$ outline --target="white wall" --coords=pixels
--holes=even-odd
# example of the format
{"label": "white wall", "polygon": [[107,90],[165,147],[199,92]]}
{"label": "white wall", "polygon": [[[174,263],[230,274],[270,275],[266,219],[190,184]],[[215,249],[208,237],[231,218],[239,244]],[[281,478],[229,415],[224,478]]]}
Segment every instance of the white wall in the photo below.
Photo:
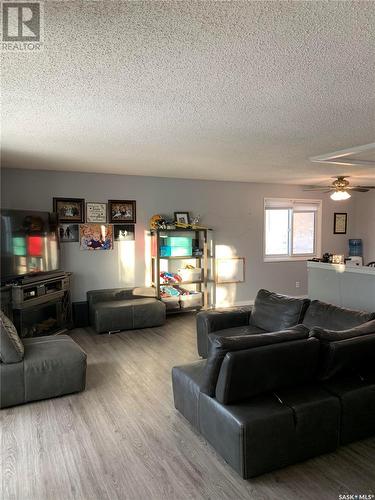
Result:
{"label": "white wall", "polygon": [[375,190],[367,193],[356,193],[354,200],[355,213],[354,222],[350,234],[351,238],[363,238],[364,257],[364,261],[366,264],[375,260]]}
{"label": "white wall", "polygon": [[[227,245],[231,247],[235,255],[246,257],[246,283],[223,286],[218,294],[222,301],[229,303],[242,303],[252,300],[260,287],[295,295],[307,294],[307,274],[305,262],[263,263],[263,197],[322,198],[323,205],[322,252],[347,253],[348,236],[333,235],[333,211],[348,211],[349,233],[352,229],[354,209],[353,201],[341,202],[332,202],[327,195],[305,192],[297,186],[286,185],[184,180],[178,179],[46,171],[4,169],[2,175],[2,207],[19,209],[52,210],[52,197],[79,197],[90,201],[105,202],[109,199],[136,199],[137,205],[136,242],[127,244],[121,252],[116,241],[114,251],[102,252],[79,251],[79,243],[65,243],[61,245],[63,269],[74,273],[73,286],[73,300],[83,300],[88,289],[144,284],[148,261],[145,254],[145,237],[149,219],[155,212],[167,215],[179,210],[202,215],[202,224],[214,228],[216,245]],[[296,281],[301,282],[301,287],[296,290]]]}

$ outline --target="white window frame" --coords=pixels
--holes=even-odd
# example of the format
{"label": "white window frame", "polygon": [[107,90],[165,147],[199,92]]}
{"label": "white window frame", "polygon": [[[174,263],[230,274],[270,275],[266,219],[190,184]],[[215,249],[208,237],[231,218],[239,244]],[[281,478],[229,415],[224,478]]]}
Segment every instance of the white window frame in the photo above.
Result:
{"label": "white window frame", "polygon": [[[322,239],[322,200],[314,199],[295,199],[266,197],[268,198],[264,198],[264,205],[263,209],[264,213],[263,232],[263,262],[279,262],[304,261],[321,255]],[[289,255],[266,255],[266,211],[270,202],[275,205],[274,209],[287,209],[292,210],[289,214],[289,244],[288,242]],[[293,229],[292,227],[293,213],[301,213],[315,212],[314,252],[311,254],[292,254],[293,244]],[[316,210],[298,210],[298,205],[316,205]],[[279,202],[280,206],[276,207]],[[294,205],[297,208],[294,210]]]}

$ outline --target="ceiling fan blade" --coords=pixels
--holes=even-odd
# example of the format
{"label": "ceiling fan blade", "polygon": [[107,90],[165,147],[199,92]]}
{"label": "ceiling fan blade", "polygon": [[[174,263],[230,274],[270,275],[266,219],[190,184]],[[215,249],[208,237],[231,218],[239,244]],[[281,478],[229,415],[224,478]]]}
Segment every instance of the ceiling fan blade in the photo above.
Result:
{"label": "ceiling fan blade", "polygon": [[355,188],[372,189],[375,189],[375,186],[371,186],[361,185],[359,186],[352,186]]}
{"label": "ceiling fan blade", "polygon": [[320,191],[327,190],[327,189],[331,190],[333,188],[330,186],[307,186],[302,189],[305,191]]}
{"label": "ceiling fan blade", "polygon": [[352,191],[359,192],[368,192],[369,190],[369,189],[362,187],[348,187],[350,188],[346,188]]}

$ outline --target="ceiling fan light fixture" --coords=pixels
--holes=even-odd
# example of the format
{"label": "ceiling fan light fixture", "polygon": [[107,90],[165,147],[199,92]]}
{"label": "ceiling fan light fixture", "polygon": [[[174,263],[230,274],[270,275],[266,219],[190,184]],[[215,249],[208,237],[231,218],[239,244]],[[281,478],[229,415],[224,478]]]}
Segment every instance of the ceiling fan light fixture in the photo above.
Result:
{"label": "ceiling fan light fixture", "polygon": [[346,191],[334,191],[330,196],[331,199],[335,201],[342,201],[351,198],[351,195]]}

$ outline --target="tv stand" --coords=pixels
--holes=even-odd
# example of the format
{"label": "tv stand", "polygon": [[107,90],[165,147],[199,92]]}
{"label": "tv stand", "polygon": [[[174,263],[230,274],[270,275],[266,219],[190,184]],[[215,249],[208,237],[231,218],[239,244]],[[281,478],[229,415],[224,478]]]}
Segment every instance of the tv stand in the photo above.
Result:
{"label": "tv stand", "polygon": [[20,285],[25,285],[31,283],[38,282],[49,279],[54,278],[66,276],[64,275],[67,274],[62,271],[52,271],[52,272],[27,275],[17,280],[15,284]]}
{"label": "tv stand", "polygon": [[27,277],[30,278],[11,285],[12,299],[12,306],[13,320],[18,332],[21,337],[32,337],[62,333],[72,326],[70,287],[71,273],[67,273],[59,272]]}

